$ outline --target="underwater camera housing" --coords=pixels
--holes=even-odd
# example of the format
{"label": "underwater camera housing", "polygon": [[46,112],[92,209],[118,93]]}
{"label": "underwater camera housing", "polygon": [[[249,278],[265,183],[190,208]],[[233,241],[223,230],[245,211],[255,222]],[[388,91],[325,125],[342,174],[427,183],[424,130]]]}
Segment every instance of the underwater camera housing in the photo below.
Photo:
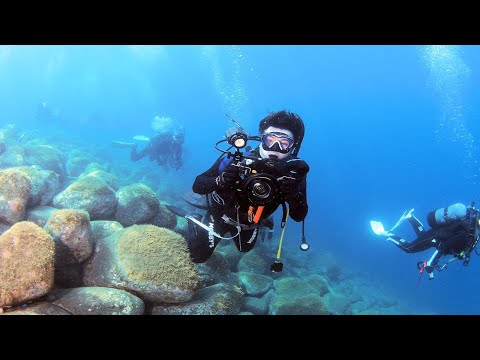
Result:
{"label": "underwater camera housing", "polygon": [[243,180],[241,184],[241,189],[246,195],[250,203],[251,203],[257,206],[265,206],[270,202],[272,198],[276,196],[278,192],[278,184],[276,179],[272,175],[265,173],[260,173],[256,174],[253,174]]}
{"label": "underwater camera housing", "polygon": [[[241,153],[237,160],[231,163],[239,169],[241,180],[237,188],[238,195],[240,195],[240,204],[246,207],[251,205],[258,206],[263,206],[267,205],[280,196],[280,187],[277,179],[279,176],[277,168],[277,161],[273,159],[266,159],[258,158]],[[254,159],[253,166],[249,165],[248,159]]]}
{"label": "underwater camera housing", "polygon": [[[241,180],[238,184],[237,189],[237,193],[241,204],[247,208],[251,205],[260,206],[264,206],[270,203],[279,193],[279,188],[276,176],[275,164],[273,160],[269,159],[262,159],[245,153],[240,150],[247,147],[248,141],[253,140],[260,141],[259,136],[250,137],[248,134],[238,123],[234,122],[236,126],[230,128],[225,131],[225,138],[217,142],[215,148],[233,159],[231,165],[238,168]],[[221,149],[217,146],[222,142],[226,142],[237,150],[234,153],[227,150]],[[255,165],[255,169],[248,165],[248,161],[243,160],[250,159]]]}

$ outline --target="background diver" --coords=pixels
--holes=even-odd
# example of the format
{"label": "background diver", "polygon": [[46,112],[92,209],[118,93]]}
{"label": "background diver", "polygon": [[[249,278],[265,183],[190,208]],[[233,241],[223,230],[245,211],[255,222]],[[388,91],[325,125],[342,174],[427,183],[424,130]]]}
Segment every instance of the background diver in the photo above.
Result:
{"label": "background diver", "polygon": [[127,147],[131,148],[130,158],[134,162],[138,161],[147,156],[151,161],[155,161],[160,166],[165,167],[169,166],[177,170],[183,166],[183,146],[185,138],[185,128],[168,117],[160,117],[156,116],[151,123],[152,129],[157,133],[151,138],[140,136],[134,136],[132,139],[144,142],[145,146],[138,152],[138,143],[128,143],[115,141],[111,143],[118,147]]}
{"label": "background diver", "polygon": [[[424,226],[413,214],[414,209],[405,212],[397,222],[390,230],[386,231],[381,222],[375,221],[370,222],[372,229],[376,235],[383,236],[389,241],[405,252],[410,253],[417,253],[432,248],[436,249],[429,260],[417,263],[417,267],[422,274],[424,269],[429,274],[429,278],[432,279],[434,269],[441,270],[446,267],[448,263],[456,259],[463,260],[464,266],[468,265],[471,252],[475,249],[480,236],[479,229],[480,225],[479,220],[479,212],[475,207],[473,202],[471,206],[467,206],[461,203],[458,203],[432,211],[427,214],[427,222],[430,227],[430,230],[425,230]],[[417,236],[413,241],[409,242],[392,232],[402,224],[406,220],[409,222]],[[440,259],[447,255],[452,255],[451,259],[447,261],[442,265],[439,264]]]}

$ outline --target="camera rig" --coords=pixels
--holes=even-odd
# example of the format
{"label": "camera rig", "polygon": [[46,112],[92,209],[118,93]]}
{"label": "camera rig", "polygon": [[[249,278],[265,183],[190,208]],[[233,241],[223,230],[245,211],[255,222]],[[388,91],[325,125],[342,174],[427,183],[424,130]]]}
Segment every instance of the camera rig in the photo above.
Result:
{"label": "camera rig", "polygon": [[[251,149],[247,145],[248,141],[260,141],[260,137],[256,136],[250,136],[241,127],[229,128],[225,133],[225,139],[220,140],[215,144],[215,148],[232,160],[229,165],[237,168],[240,180],[236,186],[236,200],[241,207],[248,209],[253,205],[261,209],[272,201],[277,201],[285,206],[281,198],[281,194],[278,179],[281,175],[278,170],[278,161],[274,159],[265,159],[249,154]],[[219,144],[226,142],[231,146],[226,150],[219,148]],[[230,151],[232,148],[236,148],[234,152]],[[241,151],[246,147],[246,152]],[[282,225],[285,222],[283,218]],[[292,176],[288,178],[294,179]]]}

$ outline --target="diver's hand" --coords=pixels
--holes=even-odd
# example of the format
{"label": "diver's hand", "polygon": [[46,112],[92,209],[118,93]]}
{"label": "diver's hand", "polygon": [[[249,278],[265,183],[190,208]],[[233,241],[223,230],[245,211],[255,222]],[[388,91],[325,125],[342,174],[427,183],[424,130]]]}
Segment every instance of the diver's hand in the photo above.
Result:
{"label": "diver's hand", "polygon": [[222,172],[215,180],[215,182],[218,188],[223,189],[233,189],[236,184],[236,182],[240,179],[239,174],[237,169],[229,168],[227,168],[226,171]]}
{"label": "diver's hand", "polygon": [[275,167],[279,173],[285,176],[294,177],[298,179],[305,176],[309,171],[309,165],[303,160],[296,158],[293,159],[279,160]]}
{"label": "diver's hand", "polygon": [[299,184],[298,180],[295,179],[291,177],[284,176],[277,179],[278,183],[279,183],[279,187],[281,194],[286,201],[289,201],[298,197],[299,195]]}

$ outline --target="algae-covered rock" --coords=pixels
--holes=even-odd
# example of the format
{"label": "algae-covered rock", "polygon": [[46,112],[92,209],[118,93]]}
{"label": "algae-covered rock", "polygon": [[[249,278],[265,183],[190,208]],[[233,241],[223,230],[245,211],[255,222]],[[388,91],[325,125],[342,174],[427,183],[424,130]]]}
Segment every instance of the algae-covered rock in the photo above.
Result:
{"label": "algae-covered rock", "polygon": [[24,220],[26,211],[27,204],[29,199],[31,187],[31,182],[27,175],[20,171],[15,169],[8,169],[0,171],[0,221],[11,224]]}
{"label": "algae-covered rock", "polygon": [[86,211],[71,209],[63,209],[55,212],[51,215],[44,228],[45,231],[50,234],[55,243],[56,249],[56,266],[62,266],[72,264],[80,264],[90,257],[93,251],[92,238],[93,240],[90,224],[89,216]]}
{"label": "algae-covered rock", "polygon": [[224,283],[219,283],[217,284],[200,289],[195,295],[193,299],[187,303],[168,305],[157,305],[152,308],[152,315],[234,315],[239,314],[244,295],[240,287]]}
{"label": "algae-covered rock", "polygon": [[23,221],[15,224],[7,231],[0,236],[0,306],[16,305],[43,296],[52,288],[54,281],[54,273],[55,245],[50,235],[37,225],[31,222]]}
{"label": "algae-covered rock", "polygon": [[145,309],[144,302],[136,296],[126,291],[113,288],[97,287],[80,287],[61,291],[58,298],[52,303],[59,306],[74,315],[142,315]]}
{"label": "algae-covered rock", "polygon": [[39,165],[34,165],[30,166],[23,166],[14,168],[24,173],[29,179],[31,183],[30,195],[28,202],[28,207],[38,206],[44,206],[50,204],[55,195],[58,193],[60,186],[59,175],[53,171],[49,170],[43,170]]}
{"label": "algae-covered rock", "polygon": [[109,219],[114,213],[117,200],[114,190],[108,186],[105,182],[97,178],[88,176],[74,182],[63,191],[55,196],[53,200],[53,206],[62,209],[71,209],[84,210],[88,212],[91,220],[98,220]]}
{"label": "algae-covered rock", "polygon": [[126,290],[138,296],[144,300],[155,302],[177,303],[189,301],[199,287],[199,279],[194,265],[191,260],[186,243],[182,236],[168,229],[150,225],[135,225],[113,233],[108,237],[98,240],[92,258],[88,260],[84,267],[85,275],[85,284],[89,286],[98,286],[113,287]]}
{"label": "algae-covered rock", "polygon": [[[159,201],[154,191],[147,186],[139,183],[136,183],[119,189],[116,194],[118,202],[115,212],[115,219],[125,227],[135,224],[143,224],[147,222],[155,216],[159,210]],[[175,223],[171,226],[174,227]]]}
{"label": "algae-covered rock", "polygon": [[317,289],[313,288],[302,279],[294,277],[287,277],[274,281],[275,290],[275,294],[271,303],[269,313],[273,315],[326,315],[331,313],[320,295],[318,294]]}

